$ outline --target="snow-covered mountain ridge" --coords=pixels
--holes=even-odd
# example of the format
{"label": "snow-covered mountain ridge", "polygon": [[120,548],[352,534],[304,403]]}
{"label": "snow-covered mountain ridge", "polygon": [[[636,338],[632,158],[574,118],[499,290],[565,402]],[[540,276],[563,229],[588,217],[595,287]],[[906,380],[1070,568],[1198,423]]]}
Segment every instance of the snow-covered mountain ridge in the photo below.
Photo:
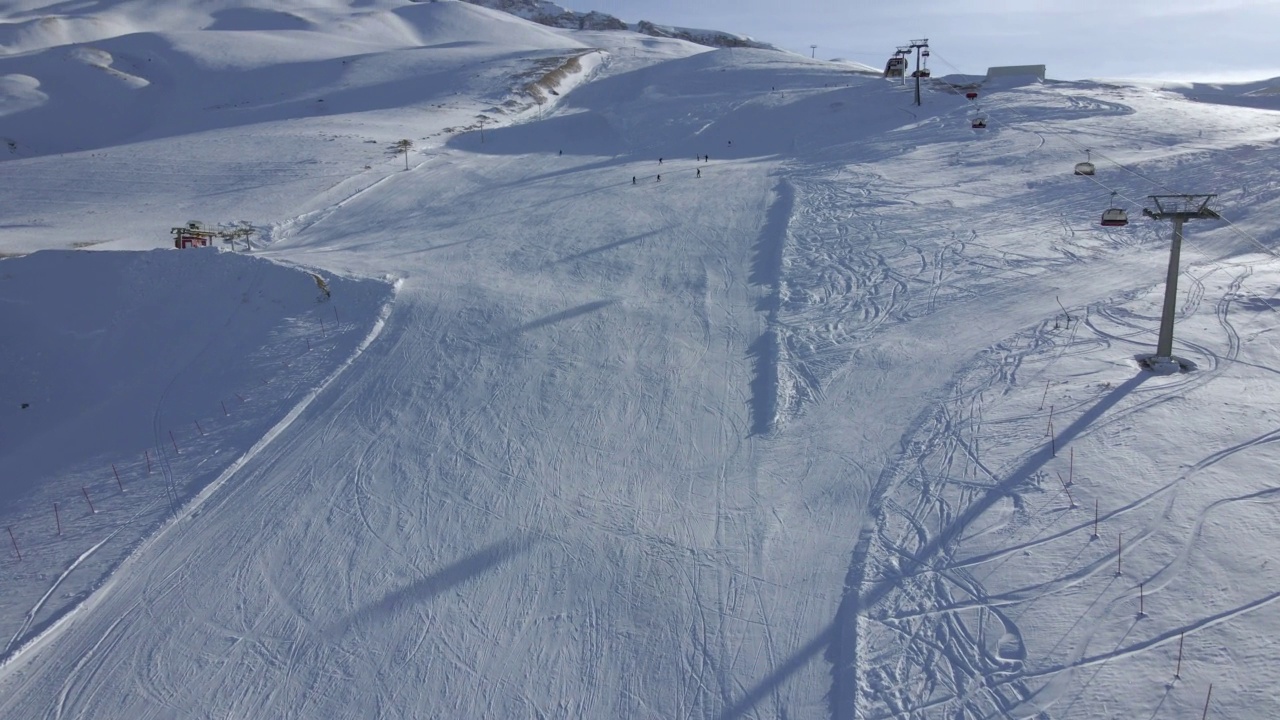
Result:
{"label": "snow-covered mountain ridge", "polygon": [[609,14],[594,11],[586,12],[571,11],[549,0],[464,0],[470,3],[507,12],[540,24],[566,29],[611,31],[628,30],[650,36],[679,39],[711,47],[747,47],[767,49],[776,49],[772,45],[741,35],[715,30],[704,30],[670,26],[643,20],[629,24]]}

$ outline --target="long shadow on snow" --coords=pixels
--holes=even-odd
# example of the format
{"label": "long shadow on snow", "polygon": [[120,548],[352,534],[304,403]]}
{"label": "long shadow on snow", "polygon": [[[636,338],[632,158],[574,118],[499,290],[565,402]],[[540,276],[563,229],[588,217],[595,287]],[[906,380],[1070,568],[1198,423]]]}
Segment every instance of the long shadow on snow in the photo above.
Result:
{"label": "long shadow on snow", "polygon": [[755,245],[748,279],[751,284],[769,288],[769,296],[756,308],[772,315],[778,310],[780,285],[782,274],[783,256],[787,228],[792,214],[795,201],[794,187],[784,178],[777,183],[774,188],[775,198],[768,211],[765,225],[762,229]]}
{"label": "long shadow on snow", "polygon": [[778,407],[778,343],[776,331],[768,329],[748,347],[748,356],[755,366],[755,373],[750,383],[750,397],[751,435],[766,435],[773,426]]}
{"label": "long shadow on snow", "polygon": [[604,308],[617,302],[616,300],[611,299],[607,300],[598,300],[587,303],[555,313],[512,329],[512,334],[519,334],[584,315]]}
{"label": "long shadow on snow", "polygon": [[415,605],[423,603],[494,568],[516,555],[528,552],[537,543],[519,535],[493,544],[455,562],[426,577],[413,582],[387,594],[376,602],[370,603],[328,629],[327,634],[333,637],[339,637],[360,624],[390,619],[395,615]]}
{"label": "long shadow on snow", "polygon": [[670,229],[670,227],[659,230],[655,230],[635,235],[570,255],[564,257],[556,261],[556,263],[564,263],[569,262],[610,250],[648,238],[666,231]]}
{"label": "long shadow on snow", "polygon": [[[756,242],[748,279],[751,284],[766,288],[767,292],[757,304],[757,310],[767,313],[766,322],[773,326],[780,303],[780,288],[786,231],[794,207],[794,189],[784,178],[775,187],[775,198],[768,211],[766,223]],[[779,340],[775,328],[769,327],[748,349],[748,355],[753,361],[755,372],[750,385],[751,434],[755,435],[766,434],[771,430],[778,410],[779,374]]]}
{"label": "long shadow on snow", "polygon": [[[868,532],[859,542],[846,584],[844,596],[833,621],[747,692],[740,700],[720,714],[720,720],[737,720],[748,715],[757,703],[771,694],[791,676],[825,649],[828,661],[832,663],[833,685],[828,699],[832,720],[856,720],[857,617],[882,600],[900,584],[901,576],[885,577],[865,593],[859,594],[870,537]],[[1008,473],[1004,481],[988,490],[915,555],[913,571],[926,571],[930,560],[964,533],[967,527],[1010,491],[1036,472],[1054,456],[1051,444],[1034,452],[1017,468]],[[1056,444],[1063,447],[1148,378],[1144,371],[1120,385],[1056,436]]]}

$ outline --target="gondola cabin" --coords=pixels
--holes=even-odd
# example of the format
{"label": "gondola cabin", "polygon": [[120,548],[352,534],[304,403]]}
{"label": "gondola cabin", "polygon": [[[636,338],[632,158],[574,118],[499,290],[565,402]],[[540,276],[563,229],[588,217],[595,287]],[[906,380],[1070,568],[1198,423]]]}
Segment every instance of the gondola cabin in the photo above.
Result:
{"label": "gondola cabin", "polygon": [[896,55],[888,60],[884,72],[884,77],[889,78],[900,78],[904,76],[907,66],[907,61],[905,57]]}

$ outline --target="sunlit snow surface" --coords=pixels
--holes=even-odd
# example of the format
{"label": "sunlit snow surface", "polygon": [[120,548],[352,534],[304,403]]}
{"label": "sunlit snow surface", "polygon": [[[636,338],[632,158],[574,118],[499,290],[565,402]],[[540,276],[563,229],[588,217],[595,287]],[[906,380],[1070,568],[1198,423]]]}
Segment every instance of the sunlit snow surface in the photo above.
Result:
{"label": "sunlit snow surface", "polygon": [[[1280,264],[1275,261],[1280,96],[1267,83],[1230,87],[1061,82],[984,86],[974,103],[944,83],[926,85],[920,108],[908,88],[834,64],[766,50],[715,50],[633,34],[556,31],[462,3],[87,3],[9,3],[0,26],[0,253],[0,435],[0,522],[13,533],[0,582],[0,717],[772,718],[1187,717],[1201,711],[1212,683],[1211,717],[1280,715],[1271,638],[1279,625],[1275,461]],[[1219,193],[1213,205],[1236,225],[1192,220],[1183,248],[1175,352],[1193,371],[1157,376],[1135,361],[1155,348],[1171,226],[1139,217],[1151,193]],[[193,219],[258,227],[253,252],[173,251],[168,229]],[[1129,211],[1130,226],[1104,230],[1097,218],[1113,202]],[[1070,173],[1088,148],[1099,171],[1093,180]]]}

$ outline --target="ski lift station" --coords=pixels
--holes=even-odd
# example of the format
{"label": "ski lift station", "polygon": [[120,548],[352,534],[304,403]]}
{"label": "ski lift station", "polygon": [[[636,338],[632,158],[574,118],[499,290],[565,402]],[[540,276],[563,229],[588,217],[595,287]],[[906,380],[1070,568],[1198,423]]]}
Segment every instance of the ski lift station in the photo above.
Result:
{"label": "ski lift station", "polygon": [[1042,64],[1038,65],[1004,66],[995,66],[989,67],[986,76],[988,80],[999,78],[1019,78],[1026,79],[1033,78],[1043,82],[1046,75],[1046,66]]}
{"label": "ski lift station", "polygon": [[180,249],[207,247],[211,247],[213,239],[219,234],[215,231],[206,229],[202,222],[193,220],[187,222],[184,226],[172,228],[170,232],[175,238],[173,247]]}
{"label": "ski lift station", "polygon": [[889,78],[900,78],[904,77],[907,67],[907,60],[900,49],[888,60],[884,72],[884,77]]}

